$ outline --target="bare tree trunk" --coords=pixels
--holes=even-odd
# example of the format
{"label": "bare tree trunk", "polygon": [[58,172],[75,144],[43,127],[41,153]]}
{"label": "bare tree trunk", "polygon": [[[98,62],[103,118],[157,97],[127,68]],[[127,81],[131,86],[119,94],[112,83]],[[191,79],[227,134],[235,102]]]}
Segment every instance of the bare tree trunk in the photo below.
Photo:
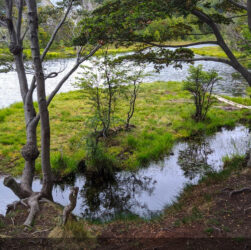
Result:
{"label": "bare tree trunk", "polygon": [[20,90],[22,98],[24,105],[24,109],[26,125],[26,132],[27,142],[22,151],[25,161],[25,166],[22,177],[21,184],[16,183],[15,179],[9,178],[6,179],[5,183],[8,187],[12,189],[15,194],[19,196],[19,198],[24,198],[28,196],[32,193],[32,182],[34,175],[35,164],[35,160],[38,156],[37,141],[36,128],[32,128],[29,124],[36,115],[35,109],[32,100],[26,104],[26,96],[28,92],[28,86],[26,74],[23,59],[23,52],[21,34],[21,26],[23,6],[23,1],[20,1],[18,5],[18,20],[16,29],[15,29],[12,18],[13,5],[12,1],[6,1],[6,10],[7,26],[9,33],[11,42],[9,47],[10,51],[13,55],[15,60],[16,69],[19,81]]}
{"label": "bare tree trunk", "polygon": [[49,199],[52,199],[52,180],[50,160],[50,133],[49,114],[47,106],[46,96],[45,89],[45,79],[42,65],[42,61],[40,57],[40,50],[38,36],[38,23],[37,6],[35,0],[25,0],[28,8],[28,23],[30,32],[30,36],[32,55],[37,85],[37,96],[40,116],[41,124],[41,158],[43,177],[43,183],[42,192],[43,196]]}
{"label": "bare tree trunk", "polygon": [[[42,67],[42,61],[45,57],[53,42],[59,29],[61,28],[67,17],[72,6],[73,0],[70,1],[66,12],[63,18],[56,28],[40,60],[40,52],[38,42],[38,36],[37,32],[38,28],[38,21],[36,1],[26,1],[28,8],[28,24],[31,36],[31,42],[33,62],[34,63],[35,75],[29,90],[23,59],[23,41],[24,35],[28,31],[26,30],[22,36],[21,34],[23,9],[24,4],[24,0],[15,1],[11,0],[5,0],[6,14],[0,24],[8,29],[10,40],[9,50],[13,54],[15,61],[16,69],[19,81],[20,90],[24,106],[26,129],[26,144],[21,151],[25,161],[25,165],[22,176],[21,183],[17,183],[13,178],[9,177],[5,178],[4,183],[9,188],[21,199],[29,197],[33,195],[32,186],[32,182],[34,177],[35,165],[35,161],[39,154],[37,146],[37,126],[41,117],[42,163],[42,170],[44,175],[42,193],[47,198],[52,199],[51,191],[52,189],[52,185],[50,161],[50,135],[49,116],[47,107],[51,101],[63,84],[79,66],[83,62],[93,55],[102,45],[98,45],[86,56],[82,58],[78,55],[77,61],[74,66],[58,84],[46,102],[45,89],[45,80]],[[32,95],[36,86],[38,91],[38,100],[40,113],[36,115]],[[14,18],[13,9],[14,4],[17,10],[17,18]],[[37,87],[35,84],[37,81]]]}
{"label": "bare tree trunk", "polygon": [[251,31],[251,0],[247,0],[247,4],[248,18],[248,22],[250,33]]}
{"label": "bare tree trunk", "polygon": [[137,86],[137,83],[135,79],[133,86],[133,92],[131,96],[129,111],[128,110],[126,124],[125,128],[128,129],[129,129],[130,125],[130,121],[134,114],[136,101],[139,88],[139,86]]}
{"label": "bare tree trunk", "polygon": [[230,60],[231,62],[232,67],[236,69],[237,71],[241,73],[241,74],[247,81],[250,87],[251,85],[251,72],[249,72],[246,68],[242,66],[229,48],[227,44],[225,43],[224,39],[219,30],[219,29],[214,21],[207,15],[201,11],[195,9],[192,11],[192,15],[193,14],[199,18],[202,21],[207,24],[211,28],[215,35],[217,39],[217,41],[219,45],[224,51]]}

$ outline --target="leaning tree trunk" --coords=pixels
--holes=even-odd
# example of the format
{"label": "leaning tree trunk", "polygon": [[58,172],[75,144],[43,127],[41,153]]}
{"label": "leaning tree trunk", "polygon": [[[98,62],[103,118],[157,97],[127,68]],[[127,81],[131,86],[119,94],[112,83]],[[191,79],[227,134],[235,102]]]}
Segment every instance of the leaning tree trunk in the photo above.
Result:
{"label": "leaning tree trunk", "polygon": [[247,0],[247,4],[248,18],[248,22],[250,33],[251,31],[251,0]]}
{"label": "leaning tree trunk", "polygon": [[37,96],[40,116],[41,124],[41,160],[43,176],[43,185],[41,193],[45,197],[52,200],[52,180],[50,160],[50,133],[49,114],[47,106],[45,88],[45,79],[42,65],[42,61],[40,57],[40,50],[38,36],[38,18],[36,0],[25,0],[28,8],[28,24],[30,32],[30,36],[32,55],[37,85]]}
{"label": "leaning tree trunk", "polygon": [[[7,27],[10,37],[10,44],[9,48],[14,57],[15,61],[16,69],[19,81],[20,90],[22,98],[24,104],[24,108],[26,127],[26,134],[27,142],[23,149],[22,148],[22,153],[25,159],[25,166],[22,177],[21,183],[17,183],[14,179],[10,177],[6,178],[4,182],[6,186],[12,189],[15,194],[20,198],[25,198],[31,195],[32,191],[32,182],[34,175],[35,164],[35,160],[38,156],[37,141],[36,128],[30,124],[32,120],[36,115],[35,109],[34,107],[32,98],[26,102],[26,98],[28,91],[28,84],[24,65],[23,58],[23,52],[21,34],[21,27],[19,24],[16,30],[15,30],[12,17],[13,5],[12,1],[6,1],[6,19]],[[24,2],[20,1],[19,9],[21,14],[23,7],[23,3]],[[20,22],[22,15],[19,15],[19,22]]]}
{"label": "leaning tree trunk", "polygon": [[216,23],[207,15],[201,11],[196,9],[192,11],[192,15],[193,14],[198,17],[201,21],[206,23],[212,30],[217,39],[217,41],[220,47],[221,47],[228,57],[230,59],[232,67],[240,73],[247,81],[250,87],[251,85],[251,72],[248,71],[245,67],[241,65],[228,46],[225,41],[223,37],[220,32],[219,28],[218,28]]}

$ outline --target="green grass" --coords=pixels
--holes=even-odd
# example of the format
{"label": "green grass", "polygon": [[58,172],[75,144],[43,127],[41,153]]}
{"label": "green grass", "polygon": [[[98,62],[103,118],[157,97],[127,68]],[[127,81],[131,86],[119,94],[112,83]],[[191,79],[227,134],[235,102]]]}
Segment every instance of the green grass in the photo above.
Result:
{"label": "green grass", "polygon": [[203,182],[209,185],[220,182],[228,178],[233,172],[233,171],[237,171],[241,170],[244,166],[245,162],[245,156],[235,155],[237,156],[230,157],[232,158],[226,157],[224,160],[224,166],[222,171],[218,172],[213,172],[209,173],[202,178],[200,182]]}
{"label": "green grass", "polygon": [[[182,90],[182,82],[156,82],[149,84],[143,84],[141,88],[136,106],[135,114],[131,122],[137,127],[129,131],[122,131],[108,140],[103,142],[106,149],[106,154],[115,159],[120,169],[134,170],[145,165],[152,160],[158,160],[161,156],[169,153],[175,141],[185,138],[204,133],[208,134],[216,132],[221,126],[233,127],[237,122],[250,120],[251,116],[250,110],[240,110],[226,111],[213,106],[208,114],[208,118],[204,122],[196,123],[191,117],[194,111],[194,107],[189,92]],[[76,171],[78,162],[85,157],[85,138],[88,132],[85,125],[92,111],[82,91],[74,91],[67,93],[63,93],[56,96],[49,109],[50,113],[51,127],[51,144],[52,166],[54,171],[66,175],[72,172]],[[22,171],[24,162],[21,156],[20,151],[25,142],[25,129],[23,109],[21,103],[17,103],[7,108],[0,110],[0,172],[9,173],[15,175],[19,175]],[[125,120],[128,107],[125,100],[122,97],[118,106],[118,112],[119,120]],[[41,167],[38,158],[37,167],[38,174]],[[118,123],[112,126],[114,127],[122,124]],[[38,137],[41,131],[38,127]],[[214,105],[219,107],[219,102]]]}
{"label": "green grass", "polygon": [[[206,56],[218,57],[227,58],[227,56],[223,50],[218,46],[204,46],[206,47],[198,48],[191,48],[191,49],[194,53],[199,55]],[[239,52],[234,52],[235,56],[237,57],[241,57],[244,55]]]}
{"label": "green grass", "polygon": [[249,97],[244,97],[246,98],[240,97],[235,97],[223,96],[224,98],[237,103],[247,106],[251,106],[251,98]]}
{"label": "green grass", "polygon": [[[67,58],[72,58],[76,57],[76,49],[73,47],[58,47],[57,49],[53,49],[48,52],[46,56],[46,60],[54,59]],[[115,47],[111,45],[108,51],[109,51],[110,54],[115,54],[129,52],[133,51],[137,48],[134,46],[127,47],[123,47],[115,48]],[[0,48],[0,56],[4,59],[9,61],[14,60],[11,58],[13,58],[8,48]],[[26,60],[30,60],[32,58],[31,51],[30,49],[24,49],[23,51],[24,57],[25,55]],[[95,55],[99,55],[102,53],[100,50],[96,52]],[[42,54],[44,50],[45,49],[41,49],[40,52]]]}

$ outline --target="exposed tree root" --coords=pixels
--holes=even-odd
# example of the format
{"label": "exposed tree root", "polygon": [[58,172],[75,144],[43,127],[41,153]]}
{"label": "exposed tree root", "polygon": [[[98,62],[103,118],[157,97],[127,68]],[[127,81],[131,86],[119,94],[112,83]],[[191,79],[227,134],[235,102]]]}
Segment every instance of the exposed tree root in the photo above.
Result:
{"label": "exposed tree root", "polygon": [[71,192],[69,196],[70,204],[68,205],[64,208],[63,213],[62,224],[65,225],[67,221],[70,214],[74,209],[76,207],[77,197],[79,189],[78,187],[73,187],[71,190]]}
{"label": "exposed tree root", "polygon": [[[27,208],[28,206],[30,209],[29,214],[25,221],[23,225],[29,227],[31,227],[37,214],[40,210],[39,205],[41,203],[53,203],[52,201],[42,197],[43,193],[33,193],[30,197],[16,201],[11,204],[10,203],[7,207],[7,215],[10,211],[14,211],[16,210],[18,205],[22,205]],[[64,208],[63,213],[63,215],[62,224],[65,225],[71,212],[73,211],[76,206],[77,198],[78,193],[79,189],[78,187],[73,187],[69,196],[70,204]]]}
{"label": "exposed tree root", "polygon": [[6,211],[7,215],[10,211],[14,210],[12,211],[15,211],[17,206],[20,204],[25,205],[23,206],[28,207],[28,204],[27,206],[26,201],[29,199],[27,198],[25,199],[21,199],[23,200],[16,201],[11,204],[10,203],[7,207],[7,213]]}
{"label": "exposed tree root", "polygon": [[251,188],[247,187],[245,187],[239,190],[234,190],[230,192],[229,197],[231,198],[235,195],[237,195],[241,193],[247,193],[251,192]]}
{"label": "exposed tree root", "polygon": [[251,207],[247,207],[249,208],[244,209],[244,214],[247,214],[247,212],[251,211]]}
{"label": "exposed tree root", "polygon": [[9,188],[21,199],[23,199],[31,196],[32,195],[32,191],[30,190],[24,190],[21,186],[21,184],[16,182],[16,181],[13,177],[9,176],[4,179],[4,185]]}
{"label": "exposed tree root", "polygon": [[41,196],[41,194],[39,193],[37,194],[35,194],[30,197],[29,197],[27,202],[30,207],[30,212],[25,222],[24,221],[24,225],[30,227],[32,224],[37,213],[40,211],[39,206],[39,200]]}
{"label": "exposed tree root", "polygon": [[226,188],[225,188],[222,190],[221,191],[222,193],[226,192],[230,192],[234,189],[228,187]]}

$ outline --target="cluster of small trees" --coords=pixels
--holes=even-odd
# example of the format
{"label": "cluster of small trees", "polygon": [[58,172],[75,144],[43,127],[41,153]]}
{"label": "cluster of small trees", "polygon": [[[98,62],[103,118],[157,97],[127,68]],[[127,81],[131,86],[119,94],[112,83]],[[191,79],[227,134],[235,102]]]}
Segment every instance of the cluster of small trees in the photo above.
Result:
{"label": "cluster of small trees", "polygon": [[[144,67],[127,62],[126,66],[121,61],[117,60],[112,56],[108,55],[108,48],[104,49],[101,57],[98,57],[92,60],[92,67],[86,66],[80,66],[84,70],[81,73],[82,76],[75,85],[83,90],[85,98],[92,107],[92,111],[88,119],[87,126],[88,133],[86,147],[87,145],[87,161],[89,158],[89,166],[102,168],[102,166],[107,167],[105,162],[104,155],[100,146],[99,145],[100,138],[107,138],[117,130],[129,130],[131,126],[130,122],[134,114],[137,99],[141,82],[144,76]],[[124,106],[128,107],[128,110],[125,114],[125,119],[118,116],[118,106],[120,106],[123,101],[125,102]],[[99,161],[103,158],[103,164]],[[112,126],[118,126],[113,129]]]}

